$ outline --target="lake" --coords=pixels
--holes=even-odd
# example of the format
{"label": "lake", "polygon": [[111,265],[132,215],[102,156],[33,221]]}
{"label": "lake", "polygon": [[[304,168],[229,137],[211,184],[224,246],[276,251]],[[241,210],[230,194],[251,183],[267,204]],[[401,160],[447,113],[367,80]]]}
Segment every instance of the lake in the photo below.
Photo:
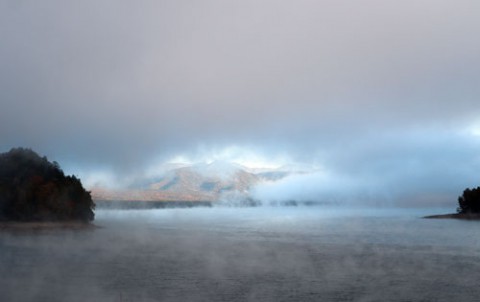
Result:
{"label": "lake", "polygon": [[142,210],[97,210],[95,223],[100,228],[85,230],[4,231],[0,235],[0,301],[272,301],[476,301],[480,295],[480,221],[468,221],[441,219],[421,219],[425,215],[447,213],[452,209],[376,209],[311,206],[307,207],[205,208]]}

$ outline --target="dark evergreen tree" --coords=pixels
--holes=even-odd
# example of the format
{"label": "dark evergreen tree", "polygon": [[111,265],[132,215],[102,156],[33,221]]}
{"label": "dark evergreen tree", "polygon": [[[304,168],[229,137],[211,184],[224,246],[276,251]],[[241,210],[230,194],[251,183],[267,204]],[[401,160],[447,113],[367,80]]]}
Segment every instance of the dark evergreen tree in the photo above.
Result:
{"label": "dark evergreen tree", "polygon": [[480,213],[480,187],[477,187],[472,189],[468,188],[464,190],[463,195],[458,198],[459,207],[457,208],[457,212],[460,213]]}
{"label": "dark evergreen tree", "polygon": [[95,205],[88,191],[84,189],[79,179],[74,176],[66,176],[57,162],[49,162],[46,157],[41,157],[31,149],[15,148],[8,152],[0,154],[0,220],[27,221],[59,221],[74,220],[87,222],[94,220],[94,211]]}

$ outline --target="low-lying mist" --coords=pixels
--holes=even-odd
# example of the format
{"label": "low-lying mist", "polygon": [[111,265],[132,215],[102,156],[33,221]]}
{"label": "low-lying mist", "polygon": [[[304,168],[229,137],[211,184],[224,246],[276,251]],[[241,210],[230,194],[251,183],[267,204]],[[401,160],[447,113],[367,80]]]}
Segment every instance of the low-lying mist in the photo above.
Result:
{"label": "low-lying mist", "polygon": [[430,301],[473,301],[480,293],[475,283],[479,276],[478,253],[480,246],[471,223],[463,221],[428,220],[419,218],[426,214],[442,213],[445,209],[422,209],[410,210],[319,206],[311,207],[204,208],[143,210],[97,210],[95,223],[99,228],[80,231],[68,230],[0,231],[0,289],[4,301],[274,301],[402,301],[423,299]]}

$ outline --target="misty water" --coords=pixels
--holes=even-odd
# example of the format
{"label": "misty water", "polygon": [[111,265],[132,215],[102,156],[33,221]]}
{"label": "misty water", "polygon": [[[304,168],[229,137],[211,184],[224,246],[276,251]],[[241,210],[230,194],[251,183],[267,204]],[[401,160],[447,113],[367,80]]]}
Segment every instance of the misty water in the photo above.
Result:
{"label": "misty water", "polygon": [[4,231],[0,233],[0,301],[355,301],[475,301],[480,295],[478,283],[480,279],[480,221],[466,221],[442,219],[421,219],[423,215],[452,212],[448,209],[355,209],[316,207],[262,207],[258,208],[208,208],[141,210],[98,210],[95,223],[100,228],[84,230]]}

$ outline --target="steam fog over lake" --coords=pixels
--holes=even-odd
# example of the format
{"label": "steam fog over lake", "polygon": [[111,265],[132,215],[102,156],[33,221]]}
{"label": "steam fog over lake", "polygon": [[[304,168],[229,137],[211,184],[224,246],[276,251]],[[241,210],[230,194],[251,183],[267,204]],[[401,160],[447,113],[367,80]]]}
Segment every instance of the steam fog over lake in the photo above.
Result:
{"label": "steam fog over lake", "polygon": [[456,301],[474,301],[480,294],[478,283],[480,275],[480,239],[478,235],[479,221],[421,219],[423,215],[451,212],[451,209],[351,209],[353,208],[315,207],[203,208],[146,210],[97,210],[96,224],[101,228],[86,230],[6,231],[0,232],[0,292],[2,301]]}
{"label": "steam fog over lake", "polygon": [[[480,301],[480,220],[422,219],[427,215],[452,213],[463,190],[480,186],[480,0],[404,0],[400,1],[270,0],[136,0],[28,1],[0,0],[0,156],[20,147],[39,153],[15,164],[0,164],[0,219],[22,221],[59,219],[90,221],[94,199],[98,200],[93,229],[4,229],[0,222],[0,302],[251,301],[392,301]],[[152,202],[159,206],[207,205],[212,207],[119,210],[113,206],[152,207]],[[32,170],[23,168],[37,162],[46,163]],[[471,210],[469,198],[457,204]],[[252,208],[228,206],[261,205]]]}

